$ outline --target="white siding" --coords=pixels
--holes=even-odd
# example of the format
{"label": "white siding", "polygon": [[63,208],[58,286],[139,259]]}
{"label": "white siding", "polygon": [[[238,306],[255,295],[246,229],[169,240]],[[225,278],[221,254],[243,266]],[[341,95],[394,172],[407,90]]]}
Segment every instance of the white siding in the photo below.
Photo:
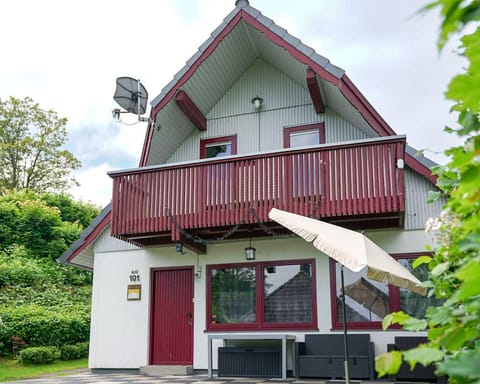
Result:
{"label": "white siding", "polygon": [[375,137],[377,136],[370,136],[362,130],[361,130],[345,119],[331,110],[327,109],[325,118],[326,124],[326,142],[331,143],[355,140],[366,139]]}
{"label": "white siding", "polygon": [[[326,121],[326,139],[327,143],[368,138],[367,133],[346,120],[332,110],[327,109],[327,113],[319,115],[315,112],[311,99],[305,84],[300,85],[274,67],[261,60],[257,60],[238,80],[233,86],[207,115],[207,131],[201,132],[195,131],[188,136],[167,162],[172,163],[195,160],[199,158],[200,140],[208,138],[237,134],[238,154],[275,150],[283,148],[283,127],[308,124]],[[259,112],[255,111],[251,101],[255,96],[263,97],[263,106]]]}
{"label": "white siding", "polygon": [[109,252],[131,250],[140,249],[140,248],[128,242],[120,240],[111,236],[110,235],[110,225],[108,225],[96,239],[94,245],[94,249],[95,253],[104,252]]}
{"label": "white siding", "polygon": [[[89,363],[90,368],[137,368],[148,363],[150,296],[150,269],[154,267],[188,266],[201,267],[201,276],[194,281],[195,306],[194,311],[194,369],[207,369],[206,309],[206,266],[210,264],[237,263],[243,261],[243,249],[246,245],[246,241],[234,241],[208,246],[208,253],[199,257],[190,251],[181,256],[174,251],[174,247],[158,247],[135,251],[96,253],[95,262],[92,307],[91,351]],[[316,281],[318,332],[327,333],[331,331],[330,280],[328,258],[297,237],[290,238],[254,240],[252,245],[257,248],[257,261],[316,258]],[[366,234],[380,246],[390,253],[422,252],[429,240],[424,231],[399,231],[370,231]],[[132,269],[138,269],[142,286],[142,299],[138,301],[126,301],[126,292],[129,274]],[[397,332],[391,331],[387,332],[375,331],[370,333],[375,344],[376,354],[386,351],[386,344],[392,342]],[[305,332],[288,332],[297,336],[297,340],[303,340]],[[291,369],[291,355],[288,365]]]}

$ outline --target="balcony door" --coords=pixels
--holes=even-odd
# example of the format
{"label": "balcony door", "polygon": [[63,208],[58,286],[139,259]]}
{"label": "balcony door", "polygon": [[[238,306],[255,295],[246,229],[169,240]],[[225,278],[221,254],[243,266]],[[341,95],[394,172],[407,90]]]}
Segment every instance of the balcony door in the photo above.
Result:
{"label": "balcony door", "polygon": [[193,269],[189,267],[176,269],[166,268],[152,270],[151,317],[150,365],[193,365]]}

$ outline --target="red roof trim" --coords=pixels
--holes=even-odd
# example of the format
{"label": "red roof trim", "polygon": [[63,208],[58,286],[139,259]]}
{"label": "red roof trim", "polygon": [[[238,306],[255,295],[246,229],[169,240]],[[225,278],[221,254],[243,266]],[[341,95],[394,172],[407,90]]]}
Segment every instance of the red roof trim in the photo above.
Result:
{"label": "red roof trim", "polygon": [[384,136],[396,135],[396,134],[383,119],[348,77],[347,75],[343,75],[339,89],[342,93],[351,103],[355,107],[359,110],[359,111],[371,125],[379,135]]}
{"label": "red roof trim", "polygon": [[257,20],[247,13],[242,10],[242,16],[246,22],[256,29],[263,33],[268,38],[273,42],[286,50],[295,58],[299,61],[309,66],[319,75],[324,79],[336,85],[339,85],[340,80],[322,67],[289,43],[269,29],[262,24]]}
{"label": "red roof trim", "polygon": [[163,108],[168,102],[193,74],[204,60],[213,52],[225,36],[229,34],[230,32],[242,18],[242,12],[239,12],[227,25],[202,54],[194,63],[189,69],[177,82],[170,90],[160,102],[153,108],[152,112],[152,116],[156,116],[159,110]]}
{"label": "red roof trim", "polygon": [[[145,134],[145,138],[139,163],[139,167],[142,167],[146,165],[147,159],[147,155],[150,149],[152,139],[154,130],[154,123],[150,122],[151,123],[148,123],[147,129]],[[150,120],[154,121],[153,116],[153,110],[150,116]]]}
{"label": "red roof trim", "polygon": [[92,242],[95,240],[95,239],[109,222],[110,222],[111,218],[111,209],[106,216],[103,219],[95,228],[85,239],[84,243],[75,250],[72,254],[66,261],[66,263],[73,264],[72,260]]}
{"label": "red roof trim", "polygon": [[406,152],[405,153],[405,164],[416,172],[422,175],[427,179],[433,184],[436,185],[437,183],[438,176],[437,175],[433,175],[431,171],[427,166],[423,165],[420,161],[410,154]]}

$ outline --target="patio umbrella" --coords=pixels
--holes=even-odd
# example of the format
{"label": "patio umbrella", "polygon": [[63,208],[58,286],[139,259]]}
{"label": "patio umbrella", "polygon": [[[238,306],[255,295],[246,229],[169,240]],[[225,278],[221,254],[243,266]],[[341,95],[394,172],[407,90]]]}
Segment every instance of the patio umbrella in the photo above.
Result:
{"label": "patio umbrella", "polygon": [[308,242],[313,242],[313,246],[341,264],[342,305],[345,352],[345,381],[349,384],[348,363],[348,349],[343,266],[354,272],[358,272],[366,267],[368,278],[388,284],[407,289],[422,295],[426,295],[426,289],[419,286],[420,281],[404,267],[367,237],[360,233],[332,224],[273,208],[269,213],[269,218],[277,222],[294,233],[300,236]]}

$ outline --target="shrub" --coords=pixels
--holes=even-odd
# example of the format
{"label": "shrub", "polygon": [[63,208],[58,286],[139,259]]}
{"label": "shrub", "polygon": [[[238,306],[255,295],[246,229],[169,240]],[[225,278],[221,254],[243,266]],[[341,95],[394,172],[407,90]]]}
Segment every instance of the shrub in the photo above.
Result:
{"label": "shrub", "polygon": [[32,347],[21,350],[19,354],[19,362],[22,364],[31,364],[35,365],[51,363],[55,357],[54,349],[50,347]]}
{"label": "shrub", "polygon": [[88,357],[89,351],[89,343],[87,342],[81,342],[83,343],[78,343],[74,345],[65,345],[60,348],[60,359],[63,360],[73,360],[85,357]]}
{"label": "shrub", "polygon": [[88,342],[84,342],[82,343],[78,343],[74,345],[65,345],[60,348],[60,359],[63,360],[73,360],[85,357],[88,357],[89,349],[89,344]]}
{"label": "shrub", "polygon": [[63,360],[74,360],[80,358],[81,351],[78,345],[65,345],[60,348],[60,359]]}
{"label": "shrub", "polygon": [[80,358],[88,357],[89,355],[89,343],[87,342],[81,342],[83,343],[78,343],[77,345],[80,351]]}
{"label": "shrub", "polygon": [[62,310],[58,308],[51,310],[46,309],[36,305],[23,305],[16,307],[0,308],[0,316],[3,320],[4,327],[0,329],[0,341],[9,346],[7,353],[11,350],[12,343],[11,336],[18,336],[27,342],[31,347],[48,346],[55,346],[70,345],[88,340],[89,335],[90,317],[88,312],[88,308],[72,307]]}

